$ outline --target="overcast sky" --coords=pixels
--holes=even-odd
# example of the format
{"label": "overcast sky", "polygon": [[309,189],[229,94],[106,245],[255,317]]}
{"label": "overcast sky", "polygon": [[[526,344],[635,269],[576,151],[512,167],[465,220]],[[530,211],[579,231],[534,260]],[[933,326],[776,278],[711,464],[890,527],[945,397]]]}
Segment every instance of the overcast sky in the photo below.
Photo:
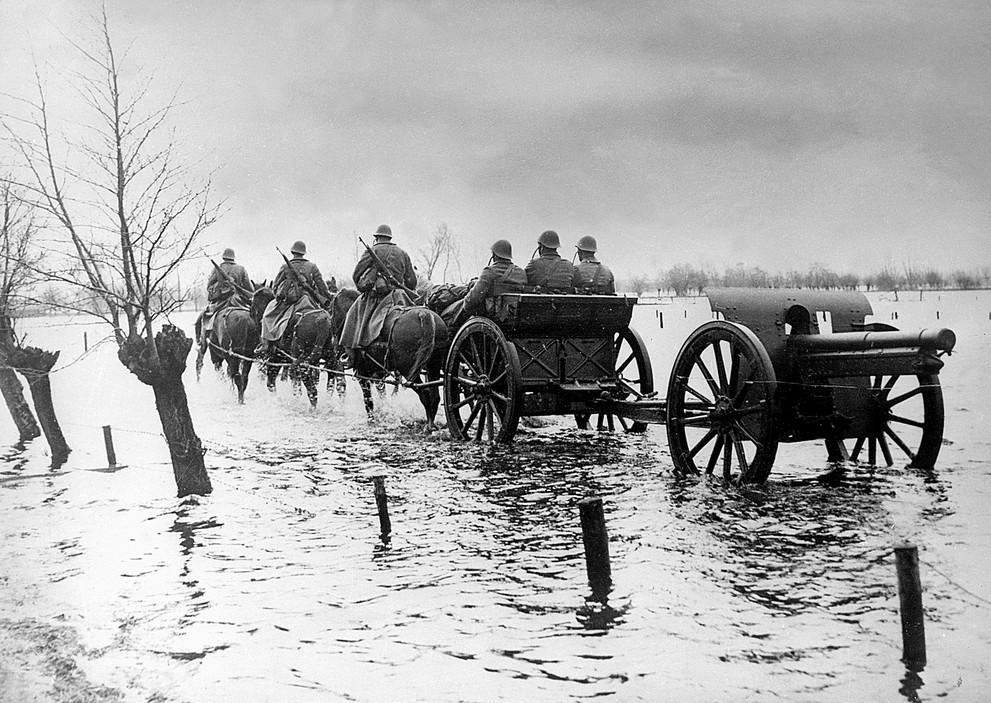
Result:
{"label": "overcast sky", "polygon": [[[387,222],[412,255],[442,221],[461,238],[469,275],[485,261],[494,238],[510,239],[518,263],[528,259],[539,232],[558,230],[570,256],[573,242],[586,233],[599,238],[601,256],[620,277],[655,272],[678,261],[722,267],[740,262],[778,271],[816,263],[864,273],[888,263],[974,268],[991,262],[991,3],[981,2],[578,2],[240,2],[232,0],[107,0],[116,44],[132,46],[127,60],[154,73],[162,92],[178,87],[185,104],[177,114],[183,151],[205,168],[217,166],[216,186],[230,210],[208,236],[217,247],[234,246],[254,277],[272,276],[280,263],[272,247],[303,238],[324,272],[351,273],[355,237]],[[76,61],[65,37],[88,43],[97,2],[0,0],[0,52],[3,92],[28,92],[32,56],[48,70],[64,73]]]}

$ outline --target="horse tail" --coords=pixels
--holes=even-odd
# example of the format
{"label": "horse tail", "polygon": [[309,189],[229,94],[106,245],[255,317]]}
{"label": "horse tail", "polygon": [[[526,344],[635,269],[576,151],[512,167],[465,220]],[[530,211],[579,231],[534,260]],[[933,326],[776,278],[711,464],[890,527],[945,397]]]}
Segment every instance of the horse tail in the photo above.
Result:
{"label": "horse tail", "polygon": [[[413,364],[406,378],[412,383],[435,351],[436,325],[434,314],[428,308],[417,308],[418,319],[420,324],[421,334]],[[424,333],[429,325],[429,335]]]}

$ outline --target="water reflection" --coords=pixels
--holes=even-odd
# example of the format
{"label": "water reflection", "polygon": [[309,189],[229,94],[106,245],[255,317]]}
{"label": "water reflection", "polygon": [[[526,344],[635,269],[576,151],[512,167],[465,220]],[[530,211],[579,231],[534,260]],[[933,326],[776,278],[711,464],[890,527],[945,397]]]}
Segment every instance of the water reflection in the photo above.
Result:
{"label": "water reflection", "polygon": [[576,614],[577,620],[585,630],[606,632],[617,626],[624,624],[624,617],[629,609],[629,602],[624,603],[617,607],[610,605],[607,594],[593,591],[585,599],[584,604],[577,609]]}
{"label": "water reflection", "polygon": [[186,593],[180,600],[186,600],[185,612],[178,620],[179,627],[188,627],[195,622],[199,614],[210,606],[210,602],[193,569],[193,562],[197,548],[202,545],[197,536],[204,530],[220,528],[222,524],[213,517],[202,519],[196,519],[193,514],[201,509],[199,497],[191,496],[184,499],[174,512],[175,518],[169,530],[179,536],[180,568],[177,581],[186,589]]}
{"label": "water reflection", "polygon": [[723,583],[747,600],[780,616],[848,604],[855,599],[883,598],[883,585],[862,583],[857,572],[869,569],[873,563],[862,558],[880,550],[876,538],[889,530],[891,519],[884,505],[884,488],[855,478],[827,486],[812,484],[797,486],[772,482],[763,487],[736,488],[715,479],[693,487],[680,480],[673,483],[669,497],[678,514],[709,537],[699,541],[707,559],[701,569],[716,581]]}
{"label": "water reflection", "polygon": [[920,703],[921,699],[919,695],[920,689],[924,686],[924,682],[919,674],[915,671],[908,669],[904,672],[904,676],[900,681],[900,686],[897,691],[911,703]]}

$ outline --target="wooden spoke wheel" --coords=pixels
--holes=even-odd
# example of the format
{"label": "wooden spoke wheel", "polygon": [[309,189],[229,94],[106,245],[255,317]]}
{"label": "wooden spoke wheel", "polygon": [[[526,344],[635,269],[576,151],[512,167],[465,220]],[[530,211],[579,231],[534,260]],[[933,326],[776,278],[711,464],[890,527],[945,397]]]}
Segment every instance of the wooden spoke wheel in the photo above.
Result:
{"label": "wooden spoke wheel", "polygon": [[496,324],[487,318],[473,318],[461,327],[451,344],[445,365],[444,392],[445,411],[450,433],[454,439],[497,442],[510,442],[517,430],[522,404],[522,377],[518,353],[515,346],[509,342]]}
{"label": "wooden spoke wheel", "polygon": [[907,458],[909,467],[929,469],[934,466],[941,448],[944,424],[944,410],[942,392],[937,373],[901,376],[872,376],[862,392],[868,394],[869,431],[862,436],[847,440],[827,439],[826,444],[830,460],[851,461],[865,460],[869,465],[876,465],[879,454],[887,466],[893,465],[897,456]]}
{"label": "wooden spoke wheel", "polygon": [[[631,396],[640,397],[652,393],[654,389],[652,368],[645,344],[637,332],[628,328],[617,334],[614,343],[615,375],[623,392],[615,396],[618,399],[625,399]],[[648,423],[628,419],[611,413],[575,413],[574,418],[579,429],[592,429],[614,431],[618,426],[625,432],[641,433],[646,431]]]}
{"label": "wooden spoke wheel", "polygon": [[752,331],[740,325],[724,321],[713,321],[702,325],[691,334],[681,348],[671,372],[667,396],[667,430],[670,452],[676,471],[712,474],[718,469],[726,480],[742,483],[763,483],[769,475],[777,449],[775,392],[776,376],[767,352]]}

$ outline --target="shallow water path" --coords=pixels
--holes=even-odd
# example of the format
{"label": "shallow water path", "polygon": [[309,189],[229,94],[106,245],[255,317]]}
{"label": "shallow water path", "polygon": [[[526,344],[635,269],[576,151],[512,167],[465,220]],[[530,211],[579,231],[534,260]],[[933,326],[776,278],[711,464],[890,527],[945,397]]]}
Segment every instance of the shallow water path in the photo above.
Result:
{"label": "shallow water path", "polygon": [[[424,436],[416,402],[407,394],[386,398],[376,423],[365,421],[356,392],[312,411],[284,388],[272,399],[253,378],[246,406],[234,406],[222,380],[208,374],[189,390],[217,490],[209,497],[179,501],[140,386],[113,387],[100,401],[66,410],[67,427],[98,426],[99,403],[115,403],[119,458],[128,467],[109,474],[87,470],[104,464],[100,431],[74,433],[76,450],[61,474],[21,479],[50,471],[40,445],[8,450],[0,461],[0,630],[7,653],[20,641],[44,645],[35,672],[60,666],[66,701],[73,687],[101,699],[178,701],[283,700],[561,701],[605,696],[620,700],[895,700],[913,697],[979,701],[991,682],[986,666],[991,620],[984,560],[990,546],[988,445],[978,432],[981,394],[955,393],[943,457],[936,473],[855,466],[832,484],[808,480],[828,469],[821,446],[788,446],[764,488],[744,490],[672,475],[662,427],[640,436],[578,431],[564,420],[525,429],[509,448],[452,443],[445,433]],[[930,665],[916,677],[902,666],[892,544],[905,537],[921,545]],[[592,600],[586,581],[577,503],[592,494],[604,498],[615,586],[605,603]],[[386,476],[394,534],[380,539],[371,481],[377,474]],[[0,678],[7,691],[48,692],[52,679],[25,672]]]}

